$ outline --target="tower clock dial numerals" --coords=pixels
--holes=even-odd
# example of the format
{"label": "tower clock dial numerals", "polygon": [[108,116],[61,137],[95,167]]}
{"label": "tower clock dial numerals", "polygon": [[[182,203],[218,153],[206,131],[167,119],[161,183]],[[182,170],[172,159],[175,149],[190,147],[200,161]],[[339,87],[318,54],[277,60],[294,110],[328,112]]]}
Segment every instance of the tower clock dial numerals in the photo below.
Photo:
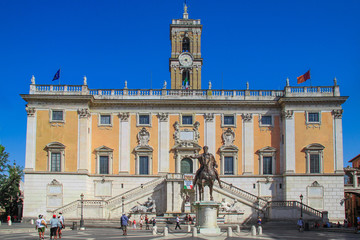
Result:
{"label": "tower clock dial numerals", "polygon": [[191,55],[192,54],[186,53],[182,53],[179,57],[179,61],[182,66],[185,67],[191,67],[193,63],[193,59]]}

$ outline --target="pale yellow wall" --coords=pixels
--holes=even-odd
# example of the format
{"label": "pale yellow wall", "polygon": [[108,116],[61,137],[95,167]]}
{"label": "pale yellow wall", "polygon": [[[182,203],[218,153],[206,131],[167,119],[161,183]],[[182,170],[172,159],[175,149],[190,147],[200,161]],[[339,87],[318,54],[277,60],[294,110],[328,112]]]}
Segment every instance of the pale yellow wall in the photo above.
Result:
{"label": "pale yellow wall", "polygon": [[112,115],[112,127],[99,127],[98,124],[99,119],[98,114],[94,114],[90,117],[92,117],[92,137],[91,160],[91,173],[96,173],[96,169],[97,165],[96,160],[96,154],[95,149],[102,146],[105,146],[113,149],[113,157],[112,172],[109,174],[118,174],[119,170],[118,165],[119,167],[119,119],[116,115]]}
{"label": "pale yellow wall", "polygon": [[65,116],[65,124],[58,123],[57,126],[51,126],[49,119],[50,119],[50,110],[37,110],[37,119],[36,142],[36,154],[35,167],[36,171],[48,171],[48,161],[47,150],[45,149],[46,145],[52,142],[57,142],[62,143],[65,147],[65,172],[77,172],[77,160],[78,122],[78,116],[77,112],[73,111],[66,111]]}
{"label": "pale yellow wall", "polygon": [[276,165],[275,174],[279,174],[280,172],[280,127],[279,116],[274,116],[274,124],[273,128],[263,127],[260,128],[259,123],[259,117],[258,115],[254,115],[253,119],[254,123],[254,174],[259,174],[259,156],[257,153],[258,150],[262,148],[270,146],[276,149]]}
{"label": "pale yellow wall", "polygon": [[321,119],[321,123],[320,128],[308,127],[307,129],[305,122],[305,112],[301,113],[295,113],[295,152],[296,162],[295,169],[296,173],[306,173],[306,161],[304,149],[307,145],[314,143],[319,143],[325,147],[323,156],[324,158],[324,173],[334,173],[333,143],[333,120],[332,116],[330,112],[322,113]]}

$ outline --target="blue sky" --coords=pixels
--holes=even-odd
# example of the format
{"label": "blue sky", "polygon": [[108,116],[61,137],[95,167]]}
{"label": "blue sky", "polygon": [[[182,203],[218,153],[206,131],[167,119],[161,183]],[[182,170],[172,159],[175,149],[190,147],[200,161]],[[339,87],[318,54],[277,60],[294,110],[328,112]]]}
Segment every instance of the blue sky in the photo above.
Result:
{"label": "blue sky", "polygon": [[[28,93],[31,76],[35,74],[36,84],[52,84],[52,77],[61,66],[61,84],[82,85],[82,76],[87,75],[89,88],[123,88],[126,79],[130,88],[161,88],[164,80],[170,81],[168,66],[170,54],[169,25],[174,18],[182,18],[183,1],[179,0],[124,1],[118,0],[74,0],[51,1],[45,0],[22,1],[16,0],[1,0],[0,5],[0,78],[2,89],[2,105],[0,123],[0,144],[4,145],[11,158],[24,167],[26,134],[26,118],[25,103],[18,94]],[[201,19],[203,25],[202,44],[202,54],[204,61],[202,76],[204,89],[210,79],[214,89],[244,89],[248,80],[251,89],[283,89],[286,77],[290,77],[290,85],[296,85],[296,77],[304,73],[311,67],[312,85],[329,86],[333,84],[333,77],[337,77],[342,96],[351,96],[343,106],[344,163],[360,153],[360,125],[356,120],[360,115],[359,109],[360,69],[360,0],[337,1],[329,0],[225,0],[221,1],[205,0],[188,0],[190,18]],[[309,81],[300,85],[309,86]]]}

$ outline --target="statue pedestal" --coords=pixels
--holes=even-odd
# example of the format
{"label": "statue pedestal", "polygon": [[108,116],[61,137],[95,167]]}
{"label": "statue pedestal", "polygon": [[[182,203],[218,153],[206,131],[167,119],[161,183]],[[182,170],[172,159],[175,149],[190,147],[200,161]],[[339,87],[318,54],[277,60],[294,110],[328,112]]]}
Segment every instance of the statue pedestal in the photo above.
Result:
{"label": "statue pedestal", "polygon": [[217,224],[217,215],[219,207],[222,204],[212,201],[198,201],[194,203],[193,204],[193,205],[196,210],[196,227],[200,228],[200,233],[209,234],[220,234],[221,231]]}

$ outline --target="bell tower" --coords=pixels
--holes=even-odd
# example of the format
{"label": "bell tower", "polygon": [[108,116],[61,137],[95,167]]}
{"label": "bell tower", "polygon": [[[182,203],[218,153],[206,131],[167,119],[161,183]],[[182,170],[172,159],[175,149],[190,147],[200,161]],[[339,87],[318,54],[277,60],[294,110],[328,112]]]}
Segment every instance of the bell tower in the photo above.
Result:
{"label": "bell tower", "polygon": [[184,11],[182,19],[173,19],[170,25],[171,55],[169,62],[169,70],[171,74],[171,89],[201,89],[201,71],[203,60],[201,56],[201,40],[202,26],[199,20],[189,19],[186,4],[184,4]]}

